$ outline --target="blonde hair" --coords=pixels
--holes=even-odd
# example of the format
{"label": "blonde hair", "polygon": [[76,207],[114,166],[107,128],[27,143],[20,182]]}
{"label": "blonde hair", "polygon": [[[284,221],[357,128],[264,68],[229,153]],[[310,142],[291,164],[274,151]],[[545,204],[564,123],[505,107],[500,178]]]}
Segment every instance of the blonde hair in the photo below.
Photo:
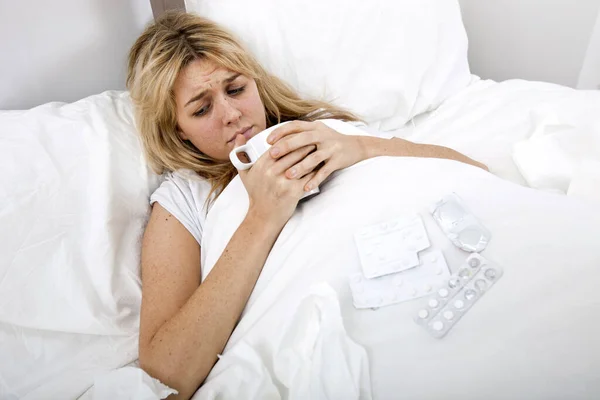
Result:
{"label": "blonde hair", "polygon": [[324,118],[330,118],[354,121],[359,120],[354,114],[322,101],[303,99],[292,89],[278,78],[266,72],[253,56],[242,47],[231,34],[215,23],[191,13],[174,11],[167,13],[146,28],[129,51],[127,85],[135,106],[135,117],[148,163],[156,173],[181,169],[190,169],[209,181],[212,187],[211,193],[220,193],[236,174],[235,168],[227,161],[216,160],[202,153],[190,142],[181,138],[177,128],[176,106],[173,91],[175,81],[181,70],[194,60],[206,59],[234,72],[240,73],[255,80],[259,94],[265,108],[267,127],[289,120],[301,120],[312,121]]}

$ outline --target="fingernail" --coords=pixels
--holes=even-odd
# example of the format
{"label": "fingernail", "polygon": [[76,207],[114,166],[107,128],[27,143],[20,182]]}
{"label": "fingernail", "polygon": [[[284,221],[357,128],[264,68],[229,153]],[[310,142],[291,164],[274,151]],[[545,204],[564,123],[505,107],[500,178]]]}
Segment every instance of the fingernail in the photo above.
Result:
{"label": "fingernail", "polygon": [[280,150],[277,148],[272,148],[270,152],[273,157],[275,157],[279,155],[280,154]]}
{"label": "fingernail", "polygon": [[310,184],[306,185],[305,190],[306,191],[308,192],[312,190],[312,186],[313,185]]}
{"label": "fingernail", "polygon": [[272,144],[273,142],[273,140],[271,136],[270,135],[267,139],[267,143]]}

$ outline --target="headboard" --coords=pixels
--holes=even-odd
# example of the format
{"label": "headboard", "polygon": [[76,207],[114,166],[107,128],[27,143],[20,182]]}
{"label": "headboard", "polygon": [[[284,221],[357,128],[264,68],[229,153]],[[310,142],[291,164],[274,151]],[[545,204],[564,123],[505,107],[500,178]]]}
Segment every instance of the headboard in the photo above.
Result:
{"label": "headboard", "polygon": [[162,15],[165,11],[172,10],[185,10],[185,0],[150,0],[151,5],[153,13],[154,19],[156,19]]}

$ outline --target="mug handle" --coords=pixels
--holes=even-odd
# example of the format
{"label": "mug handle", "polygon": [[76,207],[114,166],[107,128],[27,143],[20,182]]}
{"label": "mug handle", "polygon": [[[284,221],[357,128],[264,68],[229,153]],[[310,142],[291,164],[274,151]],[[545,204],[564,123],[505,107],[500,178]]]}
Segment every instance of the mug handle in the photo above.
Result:
{"label": "mug handle", "polygon": [[231,151],[229,156],[232,163],[238,171],[247,170],[256,162],[251,160],[249,163],[242,162],[239,158],[239,153],[245,152],[251,159],[251,153],[253,153],[253,148],[247,144],[235,148]]}

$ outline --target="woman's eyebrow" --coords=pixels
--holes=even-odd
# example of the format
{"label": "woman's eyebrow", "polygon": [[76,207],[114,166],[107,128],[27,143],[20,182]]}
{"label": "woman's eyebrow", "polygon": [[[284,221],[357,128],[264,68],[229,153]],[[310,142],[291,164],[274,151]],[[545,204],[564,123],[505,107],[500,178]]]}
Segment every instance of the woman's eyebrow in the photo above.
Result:
{"label": "woman's eyebrow", "polygon": [[[186,103],[184,107],[187,107],[188,105],[201,99],[206,95],[207,91],[206,89],[199,92],[199,93],[195,95]],[[235,73],[233,74],[223,81],[226,84],[228,84],[235,80],[235,79],[241,75],[240,73]]]}

